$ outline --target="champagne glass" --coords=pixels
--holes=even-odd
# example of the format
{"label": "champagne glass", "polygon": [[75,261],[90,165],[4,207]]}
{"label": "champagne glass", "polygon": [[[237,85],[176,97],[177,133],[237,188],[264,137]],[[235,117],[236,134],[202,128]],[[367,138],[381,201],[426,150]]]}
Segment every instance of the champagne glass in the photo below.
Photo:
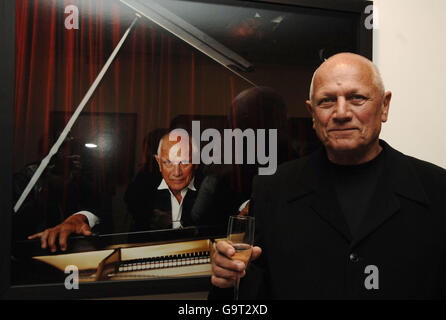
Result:
{"label": "champagne glass", "polygon": [[[249,216],[230,216],[229,221],[227,235],[227,239],[229,243],[233,246],[235,250],[235,254],[230,258],[233,260],[239,260],[245,263],[246,267],[250,261],[254,239],[255,219]],[[234,300],[238,300],[239,292],[239,285],[240,279],[238,275],[235,280],[234,289]]]}

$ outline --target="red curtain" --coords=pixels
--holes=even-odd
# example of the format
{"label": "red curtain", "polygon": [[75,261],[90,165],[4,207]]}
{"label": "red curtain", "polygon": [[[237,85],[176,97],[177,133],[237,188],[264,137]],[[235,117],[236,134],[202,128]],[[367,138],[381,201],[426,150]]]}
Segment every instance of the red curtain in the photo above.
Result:
{"label": "red curtain", "polygon": [[[15,122],[14,142],[15,150],[15,164],[19,167],[39,159],[48,152],[55,139],[54,134],[51,130],[50,116],[52,111],[64,111],[66,123],[92,83],[119,40],[126,27],[121,23],[120,6],[115,1],[55,1],[21,0],[16,2],[16,59]],[[119,103],[119,91],[126,90],[126,86],[119,88],[120,66],[118,58],[107,75],[109,75],[100,86],[85,110],[86,113],[104,112],[104,104],[113,106],[106,111],[117,110]],[[65,20],[68,16],[65,12],[65,7],[75,3],[79,9],[79,29],[65,29]],[[143,28],[140,24],[129,41],[135,42],[136,36]],[[111,17],[104,16],[104,6],[110,6]],[[135,90],[131,84],[130,101],[134,100]],[[114,85],[110,86],[110,75],[112,74]],[[144,96],[146,92],[141,88],[138,93]],[[112,19],[113,23],[106,24],[106,19]],[[144,81],[137,81],[141,86],[145,86]],[[104,33],[111,33],[111,37],[105,37]],[[137,56],[131,58],[136,63]],[[140,45],[144,49],[144,42]],[[131,78],[136,78],[132,73]]]}
{"label": "red curtain", "polygon": [[[65,122],[77,106],[135,16],[134,12],[117,1],[109,0],[18,0],[16,4],[16,57],[15,124],[14,141],[16,170],[31,162],[40,160],[54,142],[54,130],[51,116],[54,111],[65,111]],[[236,93],[250,86],[239,79],[235,80],[230,72],[177,38],[143,18],[139,20],[101,84],[84,110],[85,113],[134,113],[138,115],[136,150],[138,162],[142,161],[144,156],[142,143],[145,135],[154,128],[167,127],[174,116],[180,114],[213,114],[208,110],[214,110],[216,114],[224,115]],[[65,29],[65,8],[69,5],[75,5],[79,10],[79,29]],[[101,122],[95,123],[91,124],[102,126]]]}

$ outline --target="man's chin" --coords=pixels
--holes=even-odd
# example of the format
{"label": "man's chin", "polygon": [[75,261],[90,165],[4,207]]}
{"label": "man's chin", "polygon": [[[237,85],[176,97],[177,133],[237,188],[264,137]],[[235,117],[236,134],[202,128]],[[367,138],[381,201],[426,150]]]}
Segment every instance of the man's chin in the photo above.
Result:
{"label": "man's chin", "polygon": [[350,140],[346,139],[339,139],[335,141],[330,141],[330,142],[326,147],[332,151],[333,152],[345,153],[348,152],[356,151],[360,148],[360,144],[355,141]]}
{"label": "man's chin", "polygon": [[176,183],[171,181],[169,184],[168,183],[170,189],[174,192],[178,192],[182,190],[187,187],[188,183],[185,183],[184,181]]}

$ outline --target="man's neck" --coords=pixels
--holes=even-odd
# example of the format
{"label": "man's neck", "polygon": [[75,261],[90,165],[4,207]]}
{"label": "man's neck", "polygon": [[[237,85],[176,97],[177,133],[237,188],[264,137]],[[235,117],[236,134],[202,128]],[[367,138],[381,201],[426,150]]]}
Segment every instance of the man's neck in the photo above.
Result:
{"label": "man's neck", "polygon": [[172,193],[175,197],[177,200],[179,204],[181,204],[182,198],[181,191],[179,192],[172,192]]}
{"label": "man's neck", "polygon": [[343,152],[335,152],[332,150],[327,149],[327,156],[330,162],[340,165],[358,165],[369,162],[377,157],[380,153],[383,150],[378,141],[377,141],[372,148],[367,148],[367,151],[359,150],[355,150],[351,151],[351,150]]}

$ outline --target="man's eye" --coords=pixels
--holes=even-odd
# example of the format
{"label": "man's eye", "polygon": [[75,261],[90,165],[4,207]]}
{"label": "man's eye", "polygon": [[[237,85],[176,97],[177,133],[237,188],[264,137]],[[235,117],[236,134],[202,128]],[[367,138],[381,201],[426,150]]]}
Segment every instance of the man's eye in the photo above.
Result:
{"label": "man's eye", "polygon": [[367,101],[369,99],[364,96],[360,95],[353,95],[349,97],[349,99],[352,103],[357,104],[361,104]]}
{"label": "man's eye", "polygon": [[319,106],[324,107],[329,107],[336,103],[336,98],[331,98],[327,97],[327,98],[320,99],[318,103]]}

